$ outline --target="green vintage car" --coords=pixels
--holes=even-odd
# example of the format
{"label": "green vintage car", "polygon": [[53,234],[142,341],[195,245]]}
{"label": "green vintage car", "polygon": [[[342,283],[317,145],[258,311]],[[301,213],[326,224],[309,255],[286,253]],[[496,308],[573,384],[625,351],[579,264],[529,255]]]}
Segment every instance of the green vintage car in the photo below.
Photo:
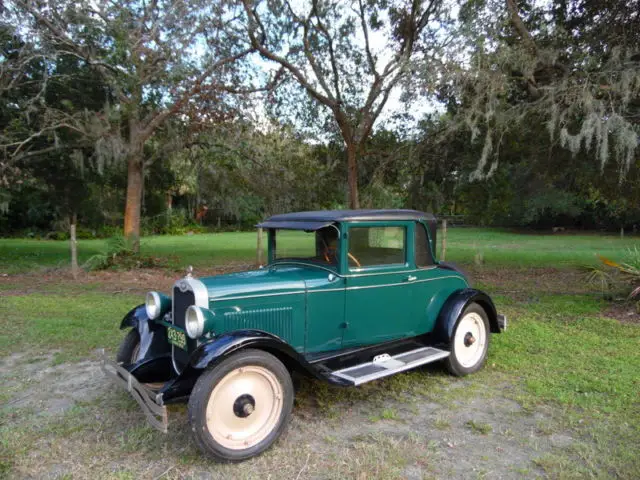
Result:
{"label": "green vintage car", "polygon": [[506,318],[498,314],[490,297],[470,287],[464,275],[453,267],[436,261],[436,220],[433,215],[411,210],[343,210],[293,213],[273,216],[257,226],[268,232],[268,265],[255,270],[196,279],[191,273],[176,282],[170,295],[149,291],[145,303],[131,310],[122,320],[121,329],[130,329],[120,346],[115,363],[104,357],[103,369],[129,390],[153,426],[167,432],[166,403],[188,400],[188,415],[195,440],[204,453],[218,460],[239,461],[260,454],[277,440],[291,417],[294,394],[292,374],[298,372],[338,386],[355,386],[441,360],[453,375],[467,375],[480,369],[485,363],[490,334],[505,330]]}

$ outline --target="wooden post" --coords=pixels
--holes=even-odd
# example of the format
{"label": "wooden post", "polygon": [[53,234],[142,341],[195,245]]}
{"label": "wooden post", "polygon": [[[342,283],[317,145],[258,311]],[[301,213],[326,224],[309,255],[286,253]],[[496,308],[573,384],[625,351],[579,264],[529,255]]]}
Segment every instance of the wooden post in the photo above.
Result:
{"label": "wooden post", "polygon": [[624,239],[624,227],[625,226],[621,227],[620,232],[620,238],[623,239]]}
{"label": "wooden post", "polygon": [[77,280],[79,272],[78,260],[77,255],[77,239],[76,230],[77,216],[75,213],[70,216],[70,239],[71,261],[71,266],[73,278]]}
{"label": "wooden post", "polygon": [[258,266],[262,266],[263,262],[263,229],[258,227],[257,232],[257,264]]}
{"label": "wooden post", "polygon": [[447,234],[447,220],[443,218],[442,223],[442,242],[441,255],[440,257],[441,261],[445,261],[446,256]]}

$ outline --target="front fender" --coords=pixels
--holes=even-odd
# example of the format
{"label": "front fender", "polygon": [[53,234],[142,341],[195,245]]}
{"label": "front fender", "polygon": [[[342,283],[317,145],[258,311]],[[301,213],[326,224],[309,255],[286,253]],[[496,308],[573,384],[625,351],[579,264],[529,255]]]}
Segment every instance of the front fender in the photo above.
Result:
{"label": "front fender", "polygon": [[147,315],[145,305],[142,304],[129,311],[121,321],[120,329],[133,328],[138,331],[140,338],[140,348],[136,364],[161,357],[165,357],[170,353],[170,349],[166,335],[166,328],[149,319]]}
{"label": "front fender", "polygon": [[181,377],[192,376],[207,368],[213,367],[236,352],[243,349],[252,348],[263,350],[272,354],[284,363],[290,371],[298,370],[318,379],[326,381],[335,385],[348,385],[346,381],[340,377],[334,376],[332,372],[317,365],[309,363],[305,358],[287,343],[275,335],[263,331],[246,329],[225,333],[200,346],[191,355],[188,369],[182,372]]}
{"label": "front fender", "polygon": [[147,315],[145,306],[146,305],[142,304],[135,307],[128,312],[121,321],[120,328],[122,330],[129,327],[137,329],[140,324],[149,322],[149,319]]}
{"label": "front fender", "polygon": [[464,310],[472,303],[477,303],[482,306],[487,314],[490,326],[491,333],[500,333],[501,329],[498,320],[497,312],[494,304],[490,297],[482,291],[471,288],[465,288],[454,292],[450,295],[440,311],[433,334],[434,339],[436,343],[450,344],[455,326],[457,320]]}
{"label": "front fender", "polygon": [[278,337],[269,333],[258,330],[239,330],[223,334],[206,343],[199,346],[192,354],[190,358],[190,367],[197,370],[205,369],[216,364],[239,350],[247,348],[255,348],[269,351],[280,358],[285,360],[285,364],[292,362],[299,364],[305,361],[303,357],[294,349],[288,344]]}

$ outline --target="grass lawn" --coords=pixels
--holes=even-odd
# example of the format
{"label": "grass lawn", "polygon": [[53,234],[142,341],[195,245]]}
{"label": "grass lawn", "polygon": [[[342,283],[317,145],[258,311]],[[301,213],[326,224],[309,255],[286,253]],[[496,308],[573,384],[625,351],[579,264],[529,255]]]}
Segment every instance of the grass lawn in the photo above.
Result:
{"label": "grass lawn", "polygon": [[[596,263],[596,253],[615,259],[621,259],[628,248],[640,244],[640,237],[629,236],[624,239],[612,235],[530,234],[513,233],[505,230],[470,228],[450,228],[448,232],[447,249],[447,261],[466,263],[472,263],[476,254],[481,253],[487,265],[528,267],[533,266],[549,266],[572,267]],[[198,267],[209,267],[235,261],[252,262],[256,257],[256,232],[226,232],[212,234],[144,237],[141,242],[141,250],[144,255],[169,258],[172,264],[181,270],[186,264]],[[64,241],[17,239],[0,239],[0,273],[16,273],[42,267],[54,267],[65,266],[69,261],[69,243]],[[78,245],[80,263],[84,262],[92,256],[104,251],[106,247],[106,240],[79,240]],[[295,235],[284,233],[285,243],[293,248]]]}
{"label": "grass lawn", "polygon": [[[542,474],[551,478],[636,478],[640,469],[640,323],[624,323],[605,314],[610,305],[584,285],[575,267],[593,262],[597,253],[617,259],[640,239],[590,235],[520,235],[497,230],[451,229],[446,258],[469,267],[511,321],[507,333],[493,336],[486,369],[465,379],[454,378],[437,369],[420,369],[355,388],[341,389],[312,381],[304,382],[297,396],[293,433],[264,456],[239,465],[217,466],[197,455],[189,439],[184,410],[173,411],[177,432],[167,438],[147,428],[134,402],[123,393],[110,390],[97,399],[80,402],[61,416],[43,414],[36,408],[17,407],[12,402],[31,393],[39,361],[49,362],[43,368],[65,368],[95,355],[95,349],[104,346],[114,351],[123,334],[117,328],[122,315],[143,297],[129,293],[113,293],[114,284],[101,283],[100,276],[83,283],[54,279],[30,289],[30,275],[20,276],[18,272],[36,267],[50,267],[66,261],[67,242],[0,240],[0,272],[14,274],[0,283],[0,361],[27,351],[27,360],[3,374],[8,386],[0,396],[0,477],[47,476],[52,467],[63,478],[154,478],[167,469],[167,478],[207,477],[220,478],[306,478],[308,473],[333,471],[335,478],[406,478],[408,469],[420,467],[421,476],[440,478],[455,476],[442,469],[448,460],[469,456],[477,469],[466,478],[492,478],[490,444],[506,449],[495,461],[508,465],[510,451],[530,453],[529,463],[505,474],[510,478],[534,478]],[[226,233],[178,237],[156,237],[143,239],[144,254],[176,256],[180,262],[204,267],[231,261],[251,262],[255,257],[255,233]],[[479,402],[490,410],[506,402],[517,404],[519,411],[468,418],[466,410]],[[103,248],[103,241],[84,241],[79,243],[83,259]],[[473,259],[479,250],[484,254],[485,266],[473,268]],[[435,418],[420,413],[426,404],[437,405]],[[58,372],[44,388],[52,388],[65,377]],[[486,452],[464,451],[469,446],[486,444]],[[148,469],[155,463],[162,466],[151,476]],[[12,280],[25,283],[23,292]]]}

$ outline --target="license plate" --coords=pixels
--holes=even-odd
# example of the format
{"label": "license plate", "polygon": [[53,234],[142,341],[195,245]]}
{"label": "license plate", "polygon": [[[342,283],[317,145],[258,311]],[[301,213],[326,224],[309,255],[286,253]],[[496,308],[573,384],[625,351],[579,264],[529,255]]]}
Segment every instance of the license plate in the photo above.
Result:
{"label": "license plate", "polygon": [[186,349],[187,346],[185,333],[172,327],[168,327],[167,335],[168,337],[168,341],[172,344],[182,349]]}

